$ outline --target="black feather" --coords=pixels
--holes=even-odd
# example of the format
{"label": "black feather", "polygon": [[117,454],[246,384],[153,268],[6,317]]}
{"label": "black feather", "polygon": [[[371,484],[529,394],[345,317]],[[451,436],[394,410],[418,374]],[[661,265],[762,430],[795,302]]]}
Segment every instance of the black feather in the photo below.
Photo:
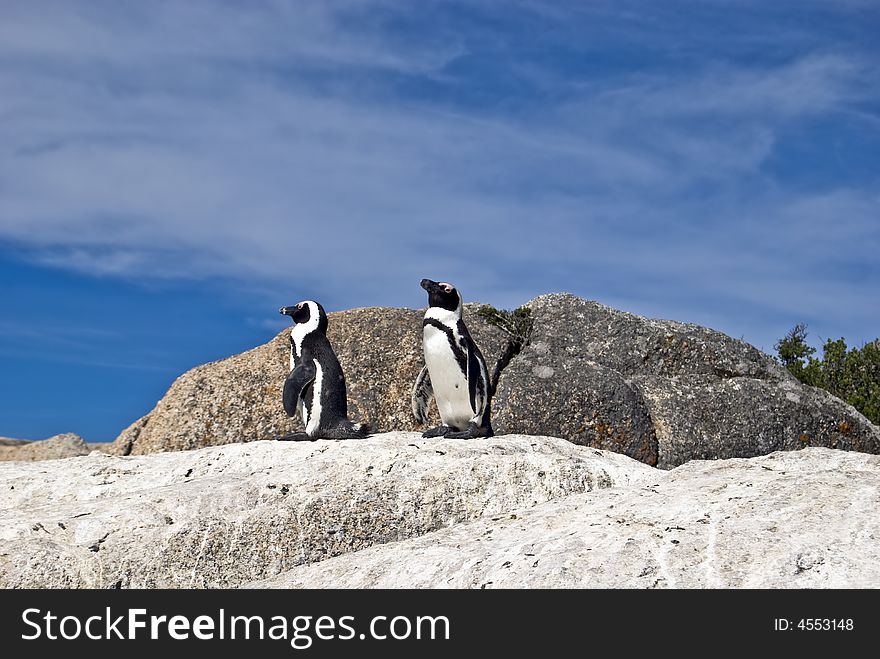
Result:
{"label": "black feather", "polygon": [[283,394],[283,405],[287,414],[292,417],[296,415],[297,411],[298,402],[301,397],[304,390],[315,378],[316,370],[313,361],[303,362],[293,369],[284,383]]}

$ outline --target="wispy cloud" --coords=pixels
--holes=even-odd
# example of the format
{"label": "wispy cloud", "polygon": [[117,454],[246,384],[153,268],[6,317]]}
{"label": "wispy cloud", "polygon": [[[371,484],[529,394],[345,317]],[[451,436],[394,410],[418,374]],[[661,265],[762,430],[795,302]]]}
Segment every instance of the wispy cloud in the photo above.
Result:
{"label": "wispy cloud", "polygon": [[[42,263],[105,276],[143,278],[234,278],[281,300],[297,291],[342,305],[421,304],[412,283],[429,274],[460,282],[468,296],[511,306],[543,291],[569,289],[643,311],[695,320],[708,317],[727,330],[766,345],[784,316],[835,314],[841,300],[854,309],[846,332],[867,333],[880,319],[866,304],[878,282],[877,181],[859,180],[845,164],[818,188],[799,182],[806,164],[787,154],[792,143],[831,138],[811,131],[814,122],[854,126],[877,146],[877,108],[876,51],[831,41],[820,28],[797,22],[771,58],[730,56],[742,47],[743,31],[727,34],[720,19],[712,35],[681,36],[666,55],[667,34],[687,35],[674,10],[636,10],[628,5],[512,3],[507,21],[489,21],[476,9],[366,1],[317,3],[109,3],[4,3],[0,30],[0,238]],[[617,63],[613,43],[600,41],[603,24],[670,58],[664,65]],[[770,36],[762,26],[751,36],[763,45]],[[745,21],[737,8],[715,6]],[[772,165],[785,157],[783,177]],[[701,61],[687,59],[690,50],[702,52]],[[578,30],[596,40],[579,42]]]}

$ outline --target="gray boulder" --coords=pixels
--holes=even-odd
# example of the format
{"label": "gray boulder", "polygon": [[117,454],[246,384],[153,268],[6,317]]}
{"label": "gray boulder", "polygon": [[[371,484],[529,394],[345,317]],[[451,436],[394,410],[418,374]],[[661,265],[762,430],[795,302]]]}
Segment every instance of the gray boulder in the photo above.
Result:
{"label": "gray boulder", "polygon": [[575,370],[571,370],[574,360],[563,350],[556,352],[545,341],[541,340],[527,347],[503,372],[494,404],[494,424],[497,432],[519,432],[529,434],[548,434],[565,438],[574,443],[619,452],[655,466],[658,460],[658,445],[648,408],[642,394],[617,371],[587,359],[577,360]]}
{"label": "gray boulder", "polygon": [[82,437],[73,433],[63,433],[44,440],[31,441],[0,438],[0,461],[34,461],[56,459],[85,455],[89,454],[93,448],[84,441]]}
{"label": "gray boulder", "polygon": [[746,343],[707,328],[671,321],[643,318],[567,294],[543,295],[527,304],[535,323],[530,342],[502,373],[494,403],[495,427],[498,432],[533,432],[563,437],[577,443],[615,450],[666,469],[693,459],[763,455],[774,450],[822,446],[879,453],[880,429],[848,405],[824,391],[802,385],[772,358]]}
{"label": "gray boulder", "polygon": [[804,386],[793,379],[758,379],[745,377],[724,379],[635,377],[634,382],[648,404],[658,443],[658,467],[667,468],[692,460],[758,456],[779,450],[791,450],[811,446],[819,446],[876,453],[880,452],[880,431],[853,408],[824,390]]}
{"label": "gray boulder", "polygon": [[484,516],[509,516],[551,499],[601,488],[631,484],[652,479],[657,471],[621,455],[578,446],[555,438],[512,436],[482,441],[424,440],[416,433],[390,433],[359,441],[257,442],[141,456],[120,457],[98,454],[40,464],[14,462],[0,465],[0,587],[230,587],[273,576],[293,567],[384,543],[416,536]]}
{"label": "gray boulder", "polygon": [[812,448],[749,459],[694,461],[667,472],[655,472],[655,480],[553,500],[516,515],[486,517],[421,537],[376,547],[294,569],[270,579],[251,583],[245,587],[313,588],[880,588],[880,457],[820,448]]}

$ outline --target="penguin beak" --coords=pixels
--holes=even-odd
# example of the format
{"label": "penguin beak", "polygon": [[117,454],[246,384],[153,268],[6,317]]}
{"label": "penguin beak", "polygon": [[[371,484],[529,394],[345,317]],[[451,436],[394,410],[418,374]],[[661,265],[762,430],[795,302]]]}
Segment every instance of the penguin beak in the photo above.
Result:
{"label": "penguin beak", "polygon": [[294,306],[291,306],[287,307],[281,307],[278,312],[282,315],[292,316],[295,311],[296,311],[296,307]]}
{"label": "penguin beak", "polygon": [[423,289],[429,292],[436,289],[438,283],[428,279],[421,279],[420,285]]}

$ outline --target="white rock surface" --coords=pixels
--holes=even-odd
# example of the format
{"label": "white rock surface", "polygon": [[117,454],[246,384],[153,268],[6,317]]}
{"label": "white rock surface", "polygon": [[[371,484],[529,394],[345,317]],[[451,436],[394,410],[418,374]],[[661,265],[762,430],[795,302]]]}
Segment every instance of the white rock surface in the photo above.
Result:
{"label": "white rock surface", "polygon": [[600,488],[655,481],[661,473],[622,455],[574,445],[561,439],[513,435],[484,440],[423,440],[419,434],[398,432],[379,435],[360,441],[299,443],[263,442],[218,446],[191,451],[122,457],[99,454],[45,462],[0,464],[0,587],[231,587],[276,575],[294,567],[387,542],[405,539],[485,516],[508,516],[552,499]]}
{"label": "white rock surface", "polygon": [[717,588],[880,588],[880,456],[812,447],[796,452],[779,452],[759,458],[690,462],[669,472],[655,472],[656,479],[626,487],[573,495],[541,504],[524,513],[487,517],[408,540],[376,547],[289,571],[272,579],[249,584],[253,587],[421,588],[425,587],[490,588],[504,587]]}

